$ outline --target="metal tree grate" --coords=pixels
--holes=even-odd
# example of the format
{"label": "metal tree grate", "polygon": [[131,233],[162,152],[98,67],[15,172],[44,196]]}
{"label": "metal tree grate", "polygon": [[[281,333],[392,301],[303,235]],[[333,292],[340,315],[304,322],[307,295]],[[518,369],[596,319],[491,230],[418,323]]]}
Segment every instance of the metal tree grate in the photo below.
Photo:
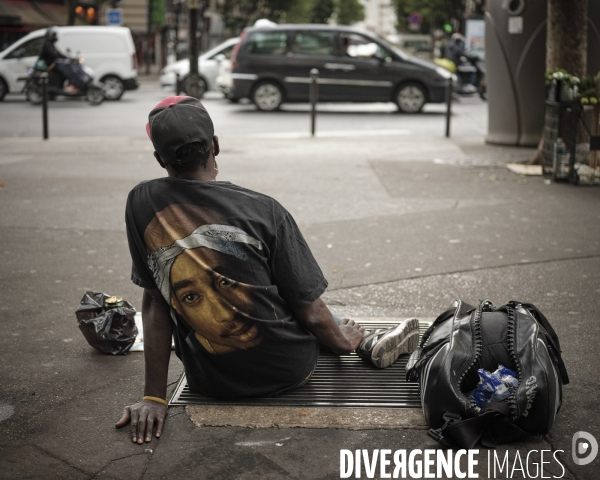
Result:
{"label": "metal tree grate", "polygon": [[[303,386],[275,397],[257,398],[247,398],[231,400],[218,400],[190,391],[184,374],[182,376],[168,405],[211,405],[280,406],[307,406],[322,407],[326,406],[355,407],[421,408],[418,383],[405,381],[405,367],[410,355],[403,355],[392,365],[385,369],[379,369],[354,354],[340,356],[330,353],[321,352],[316,369],[308,382]],[[399,323],[365,321],[359,323],[368,328],[388,328]],[[421,321],[420,330],[421,336],[430,324]]]}

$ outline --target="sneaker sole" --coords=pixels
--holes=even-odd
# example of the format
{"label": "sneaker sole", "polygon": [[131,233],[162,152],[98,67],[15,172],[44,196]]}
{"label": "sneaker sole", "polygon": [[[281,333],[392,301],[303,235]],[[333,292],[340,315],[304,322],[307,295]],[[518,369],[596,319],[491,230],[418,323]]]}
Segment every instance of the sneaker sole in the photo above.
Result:
{"label": "sneaker sole", "polygon": [[371,357],[372,363],[379,368],[385,368],[394,363],[401,354],[411,353],[418,347],[419,339],[419,320],[415,318],[406,320],[401,323],[393,330],[387,334],[377,343],[373,349]]}

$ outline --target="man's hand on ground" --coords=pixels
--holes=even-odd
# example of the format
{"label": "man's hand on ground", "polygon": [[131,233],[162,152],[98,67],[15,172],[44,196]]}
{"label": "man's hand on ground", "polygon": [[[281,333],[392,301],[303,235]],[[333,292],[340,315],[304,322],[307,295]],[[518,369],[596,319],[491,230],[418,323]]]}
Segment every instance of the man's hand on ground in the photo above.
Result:
{"label": "man's hand on ground", "polygon": [[343,335],[345,336],[349,343],[349,351],[334,352],[337,353],[345,354],[350,353],[358,348],[361,342],[365,332],[365,328],[356,323],[352,320],[348,319],[343,319],[339,327]]}
{"label": "man's hand on ground", "polygon": [[140,403],[125,407],[122,417],[115,425],[116,428],[122,428],[131,421],[131,434],[132,442],[140,444],[151,441],[154,428],[156,425],[156,438],[160,437],[161,435],[168,408],[166,406],[151,400],[142,400]]}

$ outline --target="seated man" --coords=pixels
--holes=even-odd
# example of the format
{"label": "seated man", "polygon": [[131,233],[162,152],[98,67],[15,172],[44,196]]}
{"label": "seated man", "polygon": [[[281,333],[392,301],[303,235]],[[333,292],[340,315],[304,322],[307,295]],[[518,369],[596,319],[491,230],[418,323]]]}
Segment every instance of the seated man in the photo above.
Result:
{"label": "seated man", "polygon": [[150,441],[154,426],[159,437],[166,414],[167,373],[173,333],[177,356],[182,360],[190,389],[215,398],[227,398],[276,395],[304,384],[315,369],[320,344],[341,355],[355,351],[381,368],[388,366],[401,354],[415,350],[418,340],[418,319],[408,320],[397,327],[368,333],[352,320],[335,319],[320,297],[327,287],[327,282],[291,215],[274,199],[227,182],[217,182],[218,167],[215,158],[219,153],[219,142],[208,113],[199,101],[190,97],[167,97],[151,111],[146,129],[155,149],[156,160],[169,173],[167,177],[139,183],[129,194],[126,209],[127,234],[133,263],[131,280],[144,289],[142,305],[145,352],[145,395],[141,402],[127,407],[116,426],[121,428],[131,420],[132,442]]}

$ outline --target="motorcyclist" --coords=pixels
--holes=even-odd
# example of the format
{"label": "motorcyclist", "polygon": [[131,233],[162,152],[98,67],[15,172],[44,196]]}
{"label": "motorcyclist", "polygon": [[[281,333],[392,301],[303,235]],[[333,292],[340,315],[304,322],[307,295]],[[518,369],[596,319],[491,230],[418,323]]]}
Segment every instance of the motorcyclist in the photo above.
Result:
{"label": "motorcyclist", "polygon": [[58,39],[55,29],[49,28],[46,33],[44,41],[42,45],[38,60],[43,60],[48,67],[54,64],[56,71],[62,75],[64,79],[69,80],[69,85],[65,86],[63,89],[69,93],[75,94],[79,91],[75,85],[78,83],[78,79],[74,77],[72,70],[56,60],[63,59],[69,59],[69,57],[60,52],[56,47],[55,44]]}
{"label": "motorcyclist", "polygon": [[[470,55],[466,52],[465,37],[459,33],[454,33],[451,38],[450,43],[446,51],[446,57],[454,62],[457,68],[467,60],[471,61],[476,58],[474,56]],[[463,91],[466,93],[471,93],[477,90],[475,86],[476,78],[476,72],[472,72],[467,82],[463,87]]]}
{"label": "motorcyclist", "polygon": [[69,58],[63,54],[56,48],[55,44],[58,39],[56,31],[52,29],[48,29],[39,55],[39,59],[42,60],[49,66],[54,63],[56,59],[61,58]]}
{"label": "motorcyclist", "polygon": [[451,60],[458,66],[461,62],[461,57],[465,55],[465,39],[460,33],[454,33],[451,38],[449,45],[446,52],[446,57]]}

